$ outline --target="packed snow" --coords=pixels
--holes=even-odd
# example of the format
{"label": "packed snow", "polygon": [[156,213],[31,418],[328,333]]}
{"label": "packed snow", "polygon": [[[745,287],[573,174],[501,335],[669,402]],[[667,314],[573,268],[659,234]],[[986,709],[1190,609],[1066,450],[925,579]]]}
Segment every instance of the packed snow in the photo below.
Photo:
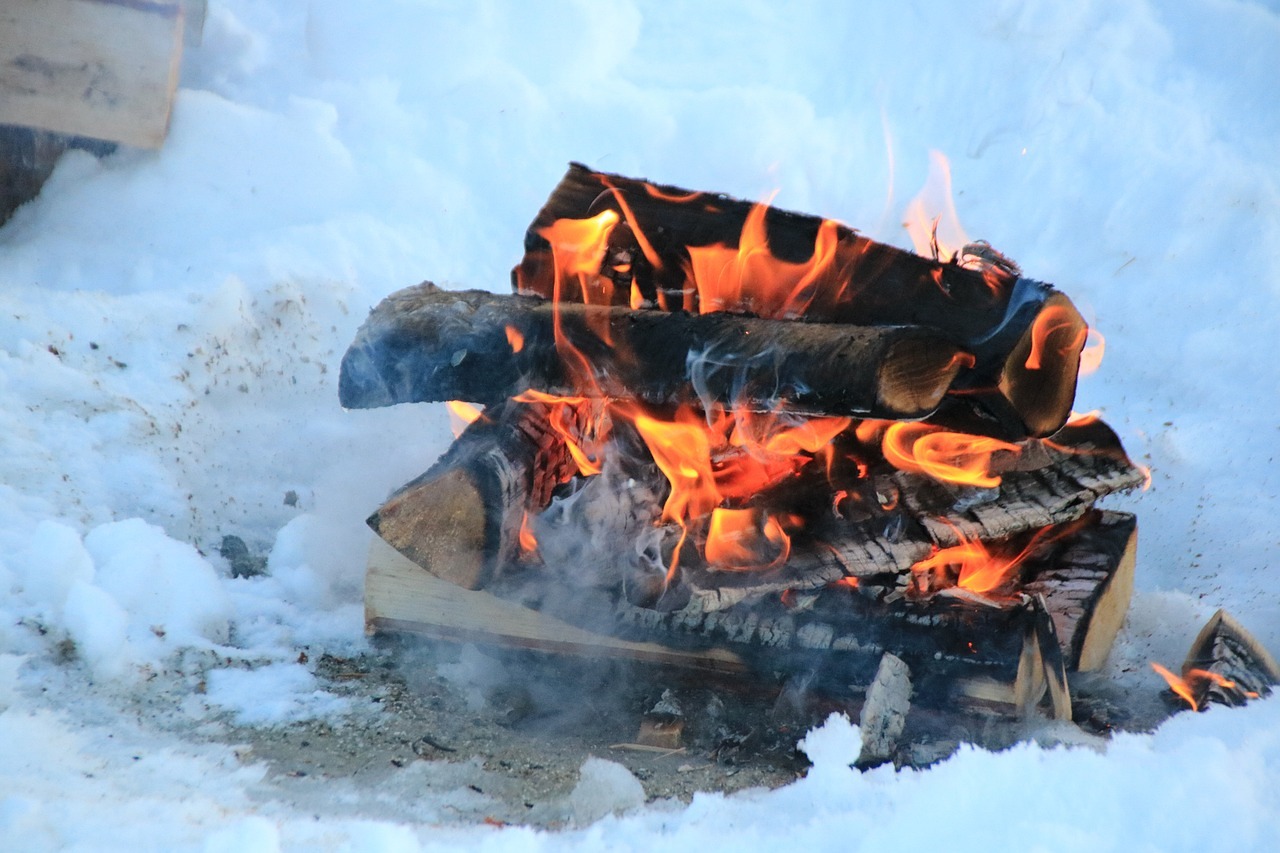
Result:
{"label": "packed snow", "polygon": [[[586,762],[560,832],[459,823],[445,806],[477,795],[435,777],[413,819],[315,812],[272,797],[264,765],[187,730],[216,735],[222,717],[259,727],[318,717],[346,725],[377,725],[377,709],[325,691],[299,648],[350,654],[364,648],[360,586],[369,534],[362,521],[389,491],[427,468],[451,438],[443,406],[343,412],[336,402],[337,361],[369,308],[390,291],[429,278],[447,286],[505,290],[528,222],[569,162],[755,199],[777,190],[776,204],[842,220],[875,238],[906,246],[900,213],[925,180],[933,149],[950,158],[956,207],[966,229],[1069,293],[1107,337],[1105,364],[1081,383],[1077,408],[1098,408],[1155,476],[1149,493],[1109,504],[1140,514],[1138,589],[1109,671],[1134,677],[1151,659],[1176,666],[1203,620],[1224,605],[1273,650],[1280,649],[1280,597],[1273,578],[1280,549],[1280,363],[1265,348],[1280,335],[1280,111],[1274,81],[1280,54],[1280,8],[1266,0],[899,3],[631,2],[482,3],[210,0],[201,44],[188,47],[168,141],[159,151],[69,152],[42,191],[0,230],[0,846],[11,850],[548,849],[854,848],[1263,849],[1280,829],[1280,698],[1174,717],[1153,734],[991,753],[969,747],[931,770],[856,772],[857,727],[835,716],[802,741],[814,767],[785,788],[646,804],[639,780],[603,757]],[[266,574],[235,578],[218,550],[228,534],[269,555]]]}

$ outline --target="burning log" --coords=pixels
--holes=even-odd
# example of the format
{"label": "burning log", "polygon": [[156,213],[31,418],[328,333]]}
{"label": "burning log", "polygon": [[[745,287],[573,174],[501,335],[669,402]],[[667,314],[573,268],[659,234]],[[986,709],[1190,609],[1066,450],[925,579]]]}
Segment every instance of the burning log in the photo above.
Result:
{"label": "burning log", "polygon": [[1280,666],[1267,650],[1231,615],[1220,609],[1209,620],[1194,640],[1182,665],[1180,677],[1153,663],[1152,667],[1168,682],[1171,692],[1195,710],[1205,710],[1210,703],[1234,707],[1242,705],[1252,699],[1268,696],[1280,682]]}
{"label": "burning log", "polygon": [[1068,298],[1048,285],[1019,277],[1015,266],[985,246],[967,247],[959,262],[941,263],[868,239],[838,223],[730,198],[601,173],[573,163],[527,231],[524,257],[513,271],[514,292],[567,302],[640,306],[695,312],[731,311],[859,326],[922,326],[936,329],[977,359],[972,369],[959,376],[955,408],[977,413],[971,430],[1015,437],[1049,435],[1064,425],[1071,408],[1087,326]]}
{"label": "burning log", "polygon": [[368,525],[393,547],[435,575],[468,589],[480,588],[495,576],[501,566],[514,562],[520,553],[526,513],[544,507],[550,500],[551,489],[575,470],[568,448],[551,427],[548,406],[510,401],[494,406],[469,426],[441,459],[424,474],[402,487],[368,519]]}
{"label": "burning log", "polygon": [[364,408],[407,402],[458,400],[487,404],[498,403],[529,389],[558,396],[590,396],[668,404],[688,400],[695,391],[702,404],[740,405],[766,412],[780,406],[797,413],[887,418],[920,418],[934,411],[969,357],[936,332],[910,327],[861,328],[829,324],[783,322],[722,313],[701,315],[550,302],[536,298],[504,296],[481,291],[445,291],[426,283],[394,293],[373,310],[343,359],[339,387],[342,406]]}

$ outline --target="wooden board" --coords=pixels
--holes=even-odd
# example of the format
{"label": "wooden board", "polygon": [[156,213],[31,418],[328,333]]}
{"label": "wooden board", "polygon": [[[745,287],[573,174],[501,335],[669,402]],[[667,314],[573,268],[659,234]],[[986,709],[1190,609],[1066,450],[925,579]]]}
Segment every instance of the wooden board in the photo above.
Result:
{"label": "wooden board", "polygon": [[616,657],[716,672],[744,672],[748,668],[740,656],[725,650],[692,651],[672,648],[650,642],[633,642],[590,632],[482,591],[467,590],[435,577],[374,536],[370,548],[365,587],[366,628],[370,633],[383,631],[415,633],[438,639],[495,645],[593,657]]}
{"label": "wooden board", "polygon": [[[465,589],[431,575],[376,536],[371,540],[365,584],[365,620],[367,633],[413,634],[440,640],[533,650],[571,656],[619,658],[720,674],[748,675],[753,669],[747,659],[725,648],[697,649],[678,648],[651,642],[630,641],[582,629],[556,618],[496,597],[486,591]],[[1070,699],[1066,692],[1050,693],[1058,678],[1049,669],[1056,655],[1042,657],[1040,641],[1034,632],[1028,634],[1011,680],[983,676],[950,678],[945,693],[955,707],[993,711],[1011,716],[1026,716],[1033,713],[1047,695],[1052,699],[1045,712],[1057,720],[1070,718]],[[1064,680],[1056,690],[1066,690]]]}
{"label": "wooden board", "polygon": [[19,125],[151,148],[160,147],[166,135],[180,67],[184,16],[182,4],[174,0],[6,0],[0,7],[0,123]]}

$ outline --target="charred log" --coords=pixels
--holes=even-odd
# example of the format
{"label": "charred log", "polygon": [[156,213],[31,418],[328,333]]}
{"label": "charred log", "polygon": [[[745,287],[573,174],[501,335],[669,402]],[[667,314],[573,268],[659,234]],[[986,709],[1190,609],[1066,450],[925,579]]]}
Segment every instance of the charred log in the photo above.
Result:
{"label": "charred log", "polygon": [[779,404],[797,413],[916,419],[935,410],[968,358],[938,333],[908,327],[858,328],[825,324],[799,324],[726,314],[696,315],[578,304],[556,305],[541,299],[498,295],[481,291],[445,291],[426,283],[394,293],[373,310],[343,359],[339,387],[343,406],[365,408],[404,402],[457,400],[494,404],[529,389],[562,396],[584,395],[667,404],[685,401],[775,409]]}
{"label": "charred log", "polygon": [[[736,250],[755,205],[718,194],[697,192],[599,172],[574,163],[528,229],[523,260],[513,271],[514,292],[576,302],[646,305],[674,311],[727,310],[851,325],[918,325],[936,329],[977,357],[975,368],[961,376],[956,390],[967,393],[951,402],[958,412],[976,415],[970,430],[1013,437],[1050,435],[1066,422],[1074,398],[1080,355],[1087,327],[1069,299],[1048,285],[1018,277],[1015,266],[988,252],[961,253],[964,263],[932,260],[865,238],[843,225],[770,207],[764,210],[762,226],[770,253],[783,265],[814,262],[821,236],[831,259],[794,293],[778,292],[704,304],[706,297],[691,280],[694,253],[711,249]],[[598,275],[557,276],[550,226],[560,219],[580,220],[613,210],[620,222],[611,232]]]}
{"label": "charred log", "polygon": [[1197,708],[1203,708],[1211,703],[1238,707],[1251,699],[1268,696],[1280,682],[1280,666],[1265,648],[1234,618],[1224,610],[1218,610],[1206,624],[1194,641],[1183,664],[1181,675]]}

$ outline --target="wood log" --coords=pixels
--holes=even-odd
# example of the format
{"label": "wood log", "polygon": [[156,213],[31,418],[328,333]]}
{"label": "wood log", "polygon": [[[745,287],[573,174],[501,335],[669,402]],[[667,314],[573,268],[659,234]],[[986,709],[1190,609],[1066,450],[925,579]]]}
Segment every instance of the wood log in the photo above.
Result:
{"label": "wood log", "polygon": [[1280,664],[1237,620],[1221,608],[1209,620],[1194,640],[1182,665],[1181,676],[1189,689],[1196,708],[1203,709],[1210,703],[1231,706],[1243,705],[1251,699],[1268,696],[1280,682]]}
{"label": "wood log", "polygon": [[[984,251],[965,257],[977,268],[929,259],[868,239],[838,223],[768,207],[762,220],[769,251],[783,266],[813,262],[822,233],[830,259],[821,272],[805,279],[797,292],[770,290],[715,303],[717,308],[821,322],[860,325],[920,325],[937,329],[976,357],[975,369],[962,375],[957,390],[969,392],[954,405],[977,416],[970,430],[1012,437],[1050,435],[1066,422],[1074,398],[1079,361],[1087,327],[1069,299],[1048,285],[1017,276],[1014,265],[983,259]],[[697,192],[594,171],[573,163],[527,230],[524,257],[512,273],[515,293],[579,302],[643,305],[696,312],[704,308],[691,254],[717,246],[736,251],[755,205],[718,194]],[[557,275],[551,225],[560,219],[581,220],[614,210],[620,223],[610,232],[597,274]]]}
{"label": "wood log", "polygon": [[[366,577],[366,630],[372,634],[410,634],[453,642],[465,642],[583,657],[609,657],[721,675],[759,678],[774,670],[814,665],[813,651],[803,651],[804,663],[790,657],[785,648],[744,650],[702,642],[697,645],[632,639],[584,629],[564,620],[497,597],[484,590],[468,590],[434,576],[375,536],[371,545]],[[1049,618],[1032,603],[1005,614],[1004,633],[996,635],[1007,659],[970,660],[961,655],[931,661],[925,691],[932,705],[951,708],[993,710],[1013,717],[1031,714],[1046,694],[1046,681],[1035,638],[1035,621]],[[847,691],[852,678],[868,685],[883,649],[833,648],[817,658],[833,665],[822,669],[825,687]]]}
{"label": "wood log", "polygon": [[669,404],[683,401],[743,405],[767,411],[782,406],[795,413],[914,419],[933,412],[967,360],[962,352],[936,333],[908,327],[859,328],[826,324],[799,324],[726,314],[689,315],[611,306],[559,305],[536,298],[506,296],[480,291],[446,291],[426,283],[397,292],[380,303],[362,326],[342,362],[339,390],[343,406],[363,408],[406,402],[464,400],[492,405],[529,389],[564,396],[583,395]]}
{"label": "wood log", "polygon": [[400,489],[369,518],[367,523],[390,545],[437,576],[470,590],[490,582],[503,567],[515,563],[521,549],[520,533],[526,512],[541,510],[550,499],[551,490],[575,470],[569,452],[548,423],[548,406],[509,401],[487,409],[484,415],[471,424],[432,468]]}
{"label": "wood log", "polygon": [[859,755],[855,765],[860,769],[869,769],[888,762],[896,751],[899,739],[904,731],[909,710],[912,687],[909,666],[890,652],[882,656],[874,678],[868,690],[859,718],[859,727],[862,741]]}
{"label": "wood log", "polygon": [[175,0],[9,0],[0,7],[0,122],[152,148],[160,147],[166,135],[179,74],[183,28],[183,6]]}

